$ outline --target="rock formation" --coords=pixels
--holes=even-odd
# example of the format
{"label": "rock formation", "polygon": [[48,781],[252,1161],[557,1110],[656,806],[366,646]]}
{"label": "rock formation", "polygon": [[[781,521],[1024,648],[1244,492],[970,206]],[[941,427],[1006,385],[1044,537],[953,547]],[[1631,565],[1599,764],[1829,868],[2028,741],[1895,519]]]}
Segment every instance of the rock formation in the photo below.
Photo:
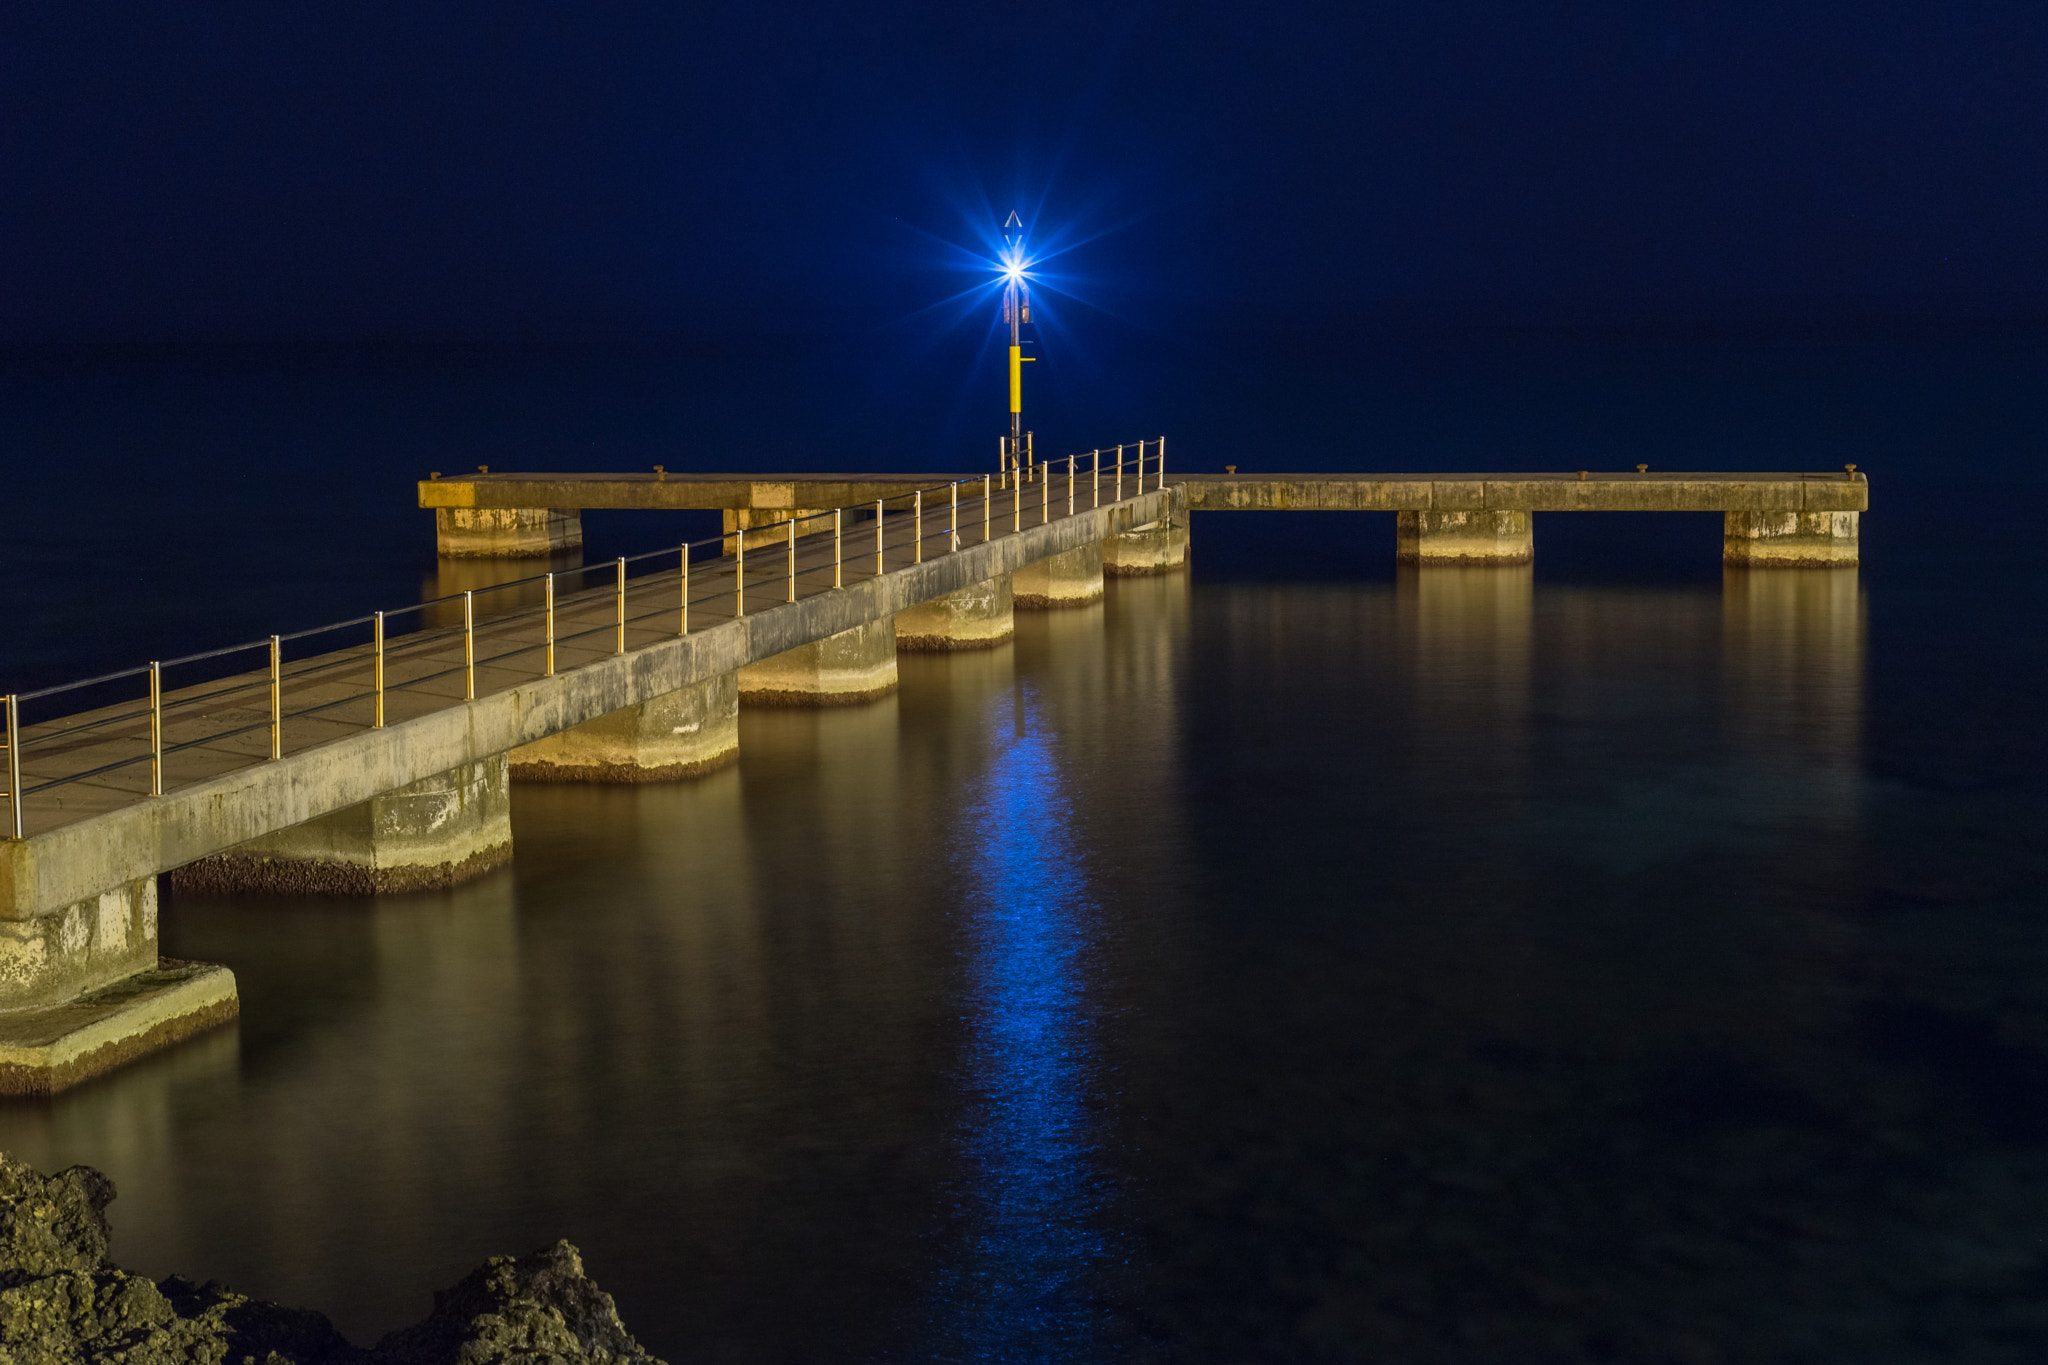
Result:
{"label": "rock formation", "polygon": [[90,1167],[74,1167],[48,1177],[0,1152],[0,1365],[416,1365],[662,1365],[635,1341],[618,1318],[612,1299],[584,1275],[578,1250],[565,1241],[523,1257],[495,1257],[450,1289],[437,1294],[434,1311],[419,1325],[390,1334],[368,1351],[349,1344],[322,1313],[256,1301],[213,1283],[199,1285],[175,1275],[158,1284],[107,1263],[109,1233],[105,1210],[116,1194],[112,1180]]}

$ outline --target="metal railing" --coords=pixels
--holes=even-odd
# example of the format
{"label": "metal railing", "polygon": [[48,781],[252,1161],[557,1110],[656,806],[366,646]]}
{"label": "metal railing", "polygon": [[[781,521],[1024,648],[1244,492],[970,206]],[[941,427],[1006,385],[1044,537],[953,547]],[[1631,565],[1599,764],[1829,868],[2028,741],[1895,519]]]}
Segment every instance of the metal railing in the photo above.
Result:
{"label": "metal railing", "polygon": [[[129,797],[163,795],[169,758],[261,734],[261,748],[223,771],[285,757],[290,721],[307,749],[337,736],[306,735],[311,724],[376,729],[387,725],[389,700],[435,698],[428,711],[477,699],[479,669],[502,674],[492,691],[536,676],[517,661],[538,654],[537,676],[555,676],[563,649],[589,654],[593,636],[610,636],[596,658],[626,654],[636,629],[651,643],[690,634],[693,619],[740,619],[764,592],[786,603],[847,586],[867,566],[866,550],[849,557],[849,523],[855,514],[874,518],[872,577],[925,561],[932,542],[941,555],[996,538],[995,518],[1006,512],[1010,533],[1126,498],[1164,485],[1165,441],[1156,437],[920,489],[855,507],[809,514],[574,569],[547,572],[358,617],[0,698],[4,706],[5,838],[24,839],[28,798],[57,788],[101,780],[147,765],[146,786]],[[132,679],[145,680],[145,698],[24,719],[24,704],[105,692]],[[36,750],[81,754],[84,766],[40,778],[23,772]],[[748,578],[749,552],[781,541],[782,572]],[[558,582],[608,570],[612,580],[598,591],[559,593]],[[318,637],[349,636],[327,651],[287,661],[287,648]],[[507,610],[480,617],[477,599],[507,593],[515,598]],[[165,690],[170,670],[209,672],[179,690]],[[259,669],[222,671],[230,659],[262,651]],[[207,719],[191,737],[172,738],[170,726]],[[648,607],[629,606],[629,588],[637,585]],[[980,500],[979,540],[970,514]],[[287,710],[288,694],[305,704]],[[822,541],[830,531],[829,563]]]}

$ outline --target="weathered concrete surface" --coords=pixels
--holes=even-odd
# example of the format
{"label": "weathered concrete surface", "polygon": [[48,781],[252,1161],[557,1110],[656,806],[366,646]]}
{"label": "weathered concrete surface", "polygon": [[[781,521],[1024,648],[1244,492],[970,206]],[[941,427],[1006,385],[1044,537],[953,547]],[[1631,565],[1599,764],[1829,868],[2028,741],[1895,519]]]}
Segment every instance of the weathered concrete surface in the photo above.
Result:
{"label": "weathered concrete surface", "polygon": [[619,783],[667,781],[694,777],[728,765],[738,759],[738,675],[727,674],[621,709],[514,750],[509,757],[510,775],[514,780]]}
{"label": "weathered concrete surface", "polygon": [[49,1095],[190,1036],[233,1020],[240,1010],[233,972],[216,964],[165,961],[53,1005],[0,1012],[0,1095]]}
{"label": "weathered concrete surface", "polygon": [[438,509],[514,509],[553,508],[642,510],[747,509],[786,513],[786,509],[851,507],[908,495],[917,490],[940,488],[957,479],[979,482],[981,475],[918,473],[784,473],[749,475],[649,471],[645,473],[520,473],[463,475],[418,483],[419,507]]}
{"label": "weathered concrete surface", "polygon": [[1014,575],[1016,608],[1028,610],[1044,610],[1086,605],[1104,597],[1104,548],[1098,544],[1055,555],[1026,566]]}
{"label": "weathered concrete surface", "polygon": [[1729,511],[1724,522],[1724,564],[1752,568],[1855,568],[1860,562],[1860,515],[1857,511],[1777,512]]}
{"label": "weathered concrete surface", "polygon": [[828,706],[857,704],[874,700],[894,691],[898,685],[894,618],[885,617],[795,648],[742,668],[737,676],[740,702],[753,706]]}
{"label": "weathered concrete surface", "polygon": [[360,803],[407,784],[496,756],[625,707],[641,703],[1014,570],[1034,561],[1184,512],[1184,490],[1173,487],[935,557],[888,574],[618,655],[314,748],[221,774],[17,841],[0,841],[0,920],[25,920],[59,913],[74,902]]}
{"label": "weathered concrete surface", "polygon": [[50,1005],[111,984],[158,965],[158,885],[154,875],[115,883],[108,889],[34,917],[0,920],[0,1009],[18,1009]]}
{"label": "weathered concrete surface", "polygon": [[1490,509],[1471,511],[1402,511],[1397,514],[1396,541],[1396,563],[1423,565],[1511,565],[1531,562],[1533,555],[1531,516],[1525,511]]}
{"label": "weathered concrete surface", "polygon": [[1130,577],[1172,572],[1186,566],[1190,540],[1189,529],[1184,516],[1174,520],[1166,520],[1120,532],[1104,539],[1099,547],[1105,576]]}
{"label": "weathered concrete surface", "polygon": [[789,507],[785,508],[726,508],[723,514],[724,537],[720,554],[731,555],[742,540],[747,551],[787,544],[788,528],[783,524],[794,518],[801,518],[796,527],[799,539],[818,534],[829,534],[833,531],[832,508]]}
{"label": "weathered concrete surface", "polygon": [[905,609],[895,616],[895,642],[898,652],[941,652],[993,648],[1014,638],[1014,605],[1013,582],[1017,575],[1000,575],[995,578]]}
{"label": "weathered concrete surface", "polygon": [[1659,473],[1571,471],[1527,474],[1189,474],[1169,472],[1169,481],[1187,489],[1189,511],[1270,510],[1443,511],[1743,511],[1776,512],[1867,511],[1869,482],[1861,473]]}
{"label": "weathered concrete surface", "polygon": [[436,507],[437,553],[444,558],[542,558],[581,547],[584,541],[578,508],[536,507],[473,509],[450,507]]}
{"label": "weathered concrete surface", "polygon": [[442,888],[471,879],[508,861],[512,854],[508,757],[501,753],[417,780],[340,811],[290,827],[179,868],[172,873],[174,886],[216,892],[253,891],[296,894],[373,895]]}

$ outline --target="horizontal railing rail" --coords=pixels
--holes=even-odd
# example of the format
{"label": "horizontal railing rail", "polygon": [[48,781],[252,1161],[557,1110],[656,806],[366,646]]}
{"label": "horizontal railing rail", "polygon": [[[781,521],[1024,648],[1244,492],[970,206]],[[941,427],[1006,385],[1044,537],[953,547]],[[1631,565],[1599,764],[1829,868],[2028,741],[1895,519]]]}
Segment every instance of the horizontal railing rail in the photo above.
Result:
{"label": "horizontal railing rail", "polygon": [[[1164,486],[1165,438],[1150,438],[913,490],[856,506],[799,515],[670,547],[487,585],[387,610],[1,697],[7,839],[25,838],[27,797],[149,768],[143,790],[115,792],[135,800],[164,794],[167,759],[265,733],[268,762],[285,755],[287,721],[304,737],[309,721],[357,729],[385,727],[392,702],[431,710],[476,699],[482,670],[492,691],[556,672],[567,654],[578,665],[629,652],[636,633],[646,644],[691,633],[693,608],[702,622],[727,620],[884,573],[963,548]],[[147,681],[143,698],[25,720],[22,706],[140,678]],[[260,650],[267,656],[261,669],[199,678],[167,694],[165,671],[184,670]],[[287,661],[285,646],[367,627],[367,633],[321,653]],[[513,595],[503,610],[479,613],[479,601]],[[24,774],[24,760],[61,771]],[[224,770],[267,760],[256,753]],[[589,587],[589,575],[603,573],[611,582]],[[330,741],[317,735],[297,750]]]}

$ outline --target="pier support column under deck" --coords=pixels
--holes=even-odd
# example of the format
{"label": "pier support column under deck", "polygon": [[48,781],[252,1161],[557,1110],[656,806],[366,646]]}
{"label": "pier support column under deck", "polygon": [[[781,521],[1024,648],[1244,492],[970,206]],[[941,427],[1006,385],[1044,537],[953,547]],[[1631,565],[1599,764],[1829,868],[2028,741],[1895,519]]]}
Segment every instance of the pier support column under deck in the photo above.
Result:
{"label": "pier support column under deck", "polygon": [[177,869],[171,874],[175,888],[207,891],[363,895],[437,889],[473,879],[509,860],[512,854],[508,762],[503,754],[414,782],[348,808],[257,839]]}
{"label": "pier support column under deck", "polygon": [[1127,577],[1173,572],[1185,567],[1190,545],[1189,528],[1185,521],[1168,519],[1114,535],[1102,541],[1100,547],[1103,573],[1108,576]]}
{"label": "pier support column under deck", "polygon": [[155,876],[124,883],[50,913],[0,921],[0,1095],[46,1095],[237,1017],[238,997],[233,973],[217,964],[173,962],[158,956],[158,885]]}
{"label": "pier support column under deck", "polygon": [[786,544],[787,529],[781,524],[800,517],[797,529],[799,537],[829,533],[832,528],[829,509],[785,508],[729,508],[723,510],[723,532],[722,555],[732,555],[741,537],[747,550]]}
{"label": "pier support column under deck", "polygon": [[810,707],[856,704],[874,700],[894,691],[898,685],[894,618],[885,617],[744,667],[738,674],[738,689],[742,705]]}
{"label": "pier support column under deck", "polygon": [[725,674],[605,715],[510,752],[510,776],[517,781],[628,783],[671,781],[697,776],[731,764],[738,759],[738,675]]}
{"label": "pier support column under deck", "polygon": [[1006,574],[899,611],[895,618],[895,649],[910,652],[944,652],[993,648],[1014,638],[1013,578]]}
{"label": "pier support column under deck", "polygon": [[1465,511],[1402,511],[1396,514],[1397,563],[1420,565],[1509,565],[1529,563],[1534,559],[1531,514],[1526,511],[1485,509]]}
{"label": "pier support column under deck", "polygon": [[1724,517],[1724,565],[1751,568],[1853,568],[1859,565],[1860,513],[1855,511],[1797,512],[1727,512]]}
{"label": "pier support column under deck", "polygon": [[544,558],[563,551],[582,548],[583,538],[579,509],[482,509],[436,508],[437,554],[444,558]]}
{"label": "pier support column under deck", "polygon": [[[1014,575],[1016,608],[1026,610],[1044,610],[1087,605],[1103,598],[1105,565],[1103,544],[1095,543],[1039,560],[1018,569]],[[1185,559],[1185,541],[1183,537],[1180,556]]]}

